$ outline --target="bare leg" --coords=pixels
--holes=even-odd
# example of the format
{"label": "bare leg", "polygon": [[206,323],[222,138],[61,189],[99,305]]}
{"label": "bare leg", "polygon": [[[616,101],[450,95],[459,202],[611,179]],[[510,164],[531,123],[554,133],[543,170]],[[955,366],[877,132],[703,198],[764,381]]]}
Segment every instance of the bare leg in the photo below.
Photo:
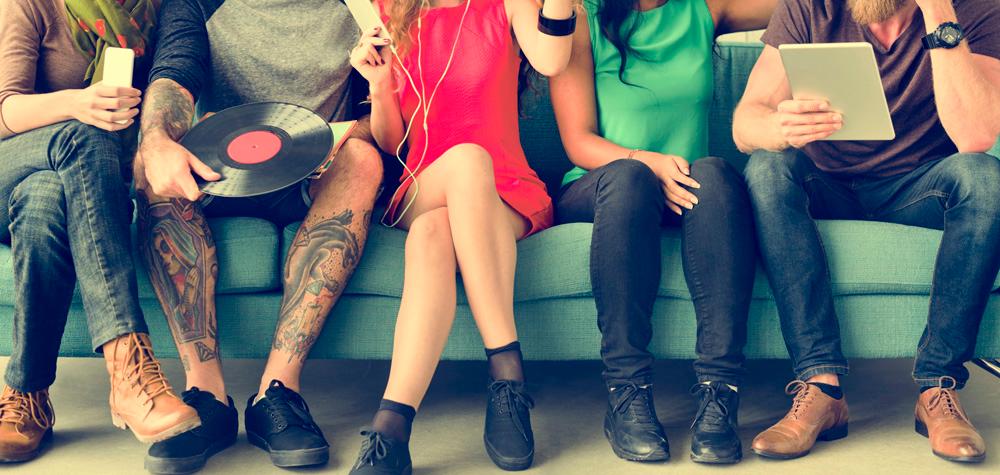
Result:
{"label": "bare leg", "polygon": [[218,348],[215,306],[215,289],[217,274],[216,248],[206,220],[199,206],[186,200],[161,198],[145,189],[141,164],[137,164],[137,200],[139,207],[139,237],[142,254],[150,271],[150,279],[169,324],[184,367],[187,389],[196,386],[215,395],[218,400],[226,402],[226,394]]}
{"label": "bare leg", "polygon": [[[428,387],[447,340],[454,317],[455,298],[454,261],[460,267],[478,327],[487,347],[503,346],[517,339],[513,316],[513,277],[515,261],[515,240],[525,234],[527,226],[523,219],[500,200],[495,190],[491,158],[480,146],[460,145],[448,150],[419,176],[420,187],[413,205],[400,224],[409,230],[403,296],[395,334],[392,369],[384,398],[417,408]],[[404,202],[410,200],[417,188],[411,187]]]}
{"label": "bare leg", "polygon": [[340,151],[331,169],[311,187],[314,202],[290,249],[284,272],[284,294],[272,348],[261,380],[258,394],[263,395],[270,381],[277,379],[292,390],[299,391],[301,371],[310,350],[320,334],[327,316],[343,291],[361,256],[367,235],[376,194],[382,178],[382,166],[379,154],[370,144],[362,140],[349,139]]}

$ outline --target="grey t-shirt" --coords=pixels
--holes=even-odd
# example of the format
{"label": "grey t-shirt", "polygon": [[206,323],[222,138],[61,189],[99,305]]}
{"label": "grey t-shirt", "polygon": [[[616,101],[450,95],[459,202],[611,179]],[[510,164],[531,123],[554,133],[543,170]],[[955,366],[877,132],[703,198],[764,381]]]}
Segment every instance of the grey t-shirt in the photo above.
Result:
{"label": "grey t-shirt", "polygon": [[332,121],[349,119],[353,103],[351,91],[352,69],[349,63],[349,52],[359,39],[359,29],[345,5],[337,0],[165,0],[161,7],[158,50],[150,81],[164,77],[175,80],[198,98],[200,112],[217,111],[245,103],[268,101],[287,102],[305,107]]}
{"label": "grey t-shirt", "polygon": [[[883,47],[867,27],[858,24],[853,18],[846,0],[781,0],[762,39],[766,44],[776,47],[782,44],[849,42],[868,42],[873,45],[896,134],[895,141],[821,141],[805,146],[804,151],[821,170],[839,176],[863,176],[886,177],[908,172],[926,163],[955,153],[957,149],[942,126],[935,106],[931,58],[921,44],[926,32],[923,16],[918,10],[912,22],[890,48]],[[971,52],[1000,59],[1000,0],[958,0],[955,4],[958,19],[965,31]]]}

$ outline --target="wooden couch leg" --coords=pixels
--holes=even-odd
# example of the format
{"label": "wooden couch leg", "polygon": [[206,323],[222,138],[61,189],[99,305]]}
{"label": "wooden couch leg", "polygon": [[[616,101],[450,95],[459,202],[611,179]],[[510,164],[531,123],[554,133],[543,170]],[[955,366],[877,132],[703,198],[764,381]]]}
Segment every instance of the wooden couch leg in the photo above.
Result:
{"label": "wooden couch leg", "polygon": [[995,377],[1000,378],[1000,360],[996,359],[975,359],[971,361]]}

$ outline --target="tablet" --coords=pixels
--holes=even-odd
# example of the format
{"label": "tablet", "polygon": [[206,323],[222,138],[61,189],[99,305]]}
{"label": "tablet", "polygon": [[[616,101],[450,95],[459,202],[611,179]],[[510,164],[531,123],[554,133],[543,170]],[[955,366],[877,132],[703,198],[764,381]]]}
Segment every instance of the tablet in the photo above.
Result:
{"label": "tablet", "polygon": [[872,141],[883,141],[895,139],[895,133],[882,84],[872,45],[866,42],[851,43],[799,44],[780,45],[779,50],[791,88],[793,98],[797,100],[827,100],[833,110],[843,114],[843,128],[824,140]]}

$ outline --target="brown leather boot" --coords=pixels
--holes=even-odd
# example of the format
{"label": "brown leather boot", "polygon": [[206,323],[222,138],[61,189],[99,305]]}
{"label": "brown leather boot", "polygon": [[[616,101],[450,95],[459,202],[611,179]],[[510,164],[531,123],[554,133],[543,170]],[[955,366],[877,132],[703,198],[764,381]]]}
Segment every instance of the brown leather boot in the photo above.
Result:
{"label": "brown leather boot", "polygon": [[808,454],[817,440],[830,441],[846,437],[848,433],[848,422],[849,414],[846,398],[834,399],[824,394],[820,388],[797,379],[786,386],[786,393],[794,396],[792,407],[783,419],[757,436],[753,441],[752,448],[755,453],[763,457],[779,459],[794,459]]}
{"label": "brown leather boot", "polygon": [[154,357],[148,335],[135,333],[120,337],[104,346],[107,368],[110,375],[111,390],[109,399],[113,424],[122,429],[130,428],[134,434],[142,443],[153,443],[164,440],[199,426],[201,422],[194,408],[187,405],[173,393],[162,371],[159,363]]}
{"label": "brown leather boot", "polygon": [[955,385],[955,379],[948,377],[942,377],[938,386],[924,391],[918,399],[915,411],[915,427],[917,432],[929,439],[933,453],[939,457],[954,462],[982,462],[986,456],[986,448],[984,440],[974,427],[960,404]]}
{"label": "brown leather boot", "polygon": [[54,412],[46,389],[26,394],[6,386],[0,396],[0,462],[22,462],[34,459],[52,438],[52,426],[54,422]]}

